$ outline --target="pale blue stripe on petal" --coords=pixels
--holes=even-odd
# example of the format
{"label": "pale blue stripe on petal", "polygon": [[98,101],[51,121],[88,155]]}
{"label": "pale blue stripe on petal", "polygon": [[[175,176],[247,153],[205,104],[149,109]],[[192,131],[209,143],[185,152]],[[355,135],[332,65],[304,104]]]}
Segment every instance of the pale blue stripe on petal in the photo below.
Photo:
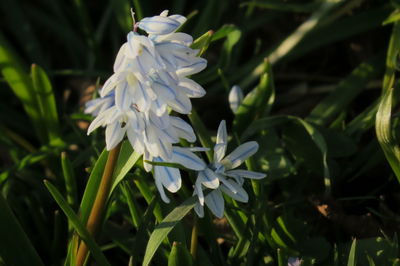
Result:
{"label": "pale blue stripe on petal", "polygon": [[258,148],[259,148],[258,143],[254,141],[250,141],[243,144],[239,146],[222,161],[224,162],[228,162],[228,164],[231,164],[229,169],[235,168],[240,165],[248,158],[257,152]]}
{"label": "pale blue stripe on petal", "polygon": [[172,157],[171,161],[175,163],[181,164],[187,168],[198,171],[205,170],[206,166],[205,162],[192,152],[190,150],[183,148],[177,147],[173,147]]}
{"label": "pale blue stripe on petal", "polygon": [[224,200],[221,192],[218,188],[210,193],[205,197],[205,202],[206,204],[213,214],[219,218],[221,218],[223,217],[224,209]]}

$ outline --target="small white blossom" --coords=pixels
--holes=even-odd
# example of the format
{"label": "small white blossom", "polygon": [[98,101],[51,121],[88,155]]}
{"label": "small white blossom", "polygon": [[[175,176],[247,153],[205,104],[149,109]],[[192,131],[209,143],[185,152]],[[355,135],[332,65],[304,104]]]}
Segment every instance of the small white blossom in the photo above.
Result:
{"label": "small white blossom", "polygon": [[[179,156],[174,156],[167,160],[163,160],[159,158],[155,161],[181,164],[187,168],[198,172],[193,194],[198,196],[198,202],[195,207],[195,211],[200,217],[204,217],[204,203],[211,210],[213,214],[220,218],[223,216],[224,208],[224,204],[223,193],[240,202],[248,202],[248,194],[243,188],[244,178],[257,179],[265,178],[266,174],[240,169],[234,169],[239,166],[248,158],[257,152],[258,148],[257,142],[253,141],[247,142],[239,146],[232,152],[229,155],[225,156],[228,143],[228,136],[226,128],[225,121],[222,121],[219,126],[216,141],[214,148],[214,157],[212,162],[208,165],[192,152],[208,150],[204,148],[182,148],[174,147],[174,154],[179,151]],[[172,167],[158,166],[154,166],[158,169],[155,177],[158,182],[172,192],[177,188],[176,184],[180,185],[177,180],[169,176],[166,171],[173,172],[177,175],[179,174],[179,182],[180,178],[179,170],[172,170]],[[164,201],[169,202],[161,185],[158,188]],[[202,189],[211,189],[212,191],[205,195]]]}
{"label": "small white blossom", "polygon": [[234,85],[231,89],[229,93],[229,97],[228,98],[231,111],[235,114],[244,98],[243,93],[241,89],[238,85]]}
{"label": "small white blossom", "polygon": [[[216,142],[214,149],[214,155],[213,162],[205,169],[199,172],[195,185],[195,189],[194,194],[198,196],[199,201],[195,207],[195,212],[201,217],[205,216],[203,208],[204,204],[211,210],[214,215],[220,218],[223,216],[224,208],[224,200],[222,194],[223,193],[240,202],[248,202],[248,194],[243,188],[244,178],[257,179],[265,178],[266,174],[246,170],[234,169],[239,166],[248,158],[257,152],[258,148],[257,142],[253,141],[247,142],[239,146],[232,152],[229,155],[225,156],[228,142],[227,141],[228,136],[226,129],[225,121],[221,121],[218,130]],[[205,196],[203,192],[204,187],[213,190]]]}
{"label": "small white blossom", "polygon": [[300,266],[302,261],[299,258],[295,257],[289,257],[288,262],[288,266]]}

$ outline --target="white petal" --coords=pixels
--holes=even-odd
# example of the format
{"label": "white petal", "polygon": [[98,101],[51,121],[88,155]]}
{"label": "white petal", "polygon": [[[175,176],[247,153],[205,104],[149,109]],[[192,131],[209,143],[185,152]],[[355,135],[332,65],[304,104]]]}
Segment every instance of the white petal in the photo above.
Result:
{"label": "white petal", "polygon": [[203,171],[199,172],[198,179],[204,186],[211,189],[215,189],[219,187],[219,183],[220,184],[218,175],[215,174],[211,169],[207,168]]}
{"label": "white petal", "polygon": [[168,17],[172,19],[173,19],[179,22],[181,25],[186,22],[187,19],[185,19],[187,18],[181,15],[175,14]]}
{"label": "white petal", "polygon": [[127,131],[127,136],[129,141],[135,152],[139,154],[143,154],[144,152],[144,147],[143,142],[139,139],[139,135],[131,128],[128,128]]}
{"label": "white petal", "polygon": [[232,198],[240,202],[248,202],[248,195],[246,191],[240,186],[234,182],[229,180],[227,181],[231,183],[230,185],[235,187],[236,193],[232,192],[225,184],[222,184],[221,187],[220,187],[223,192],[228,195]]}
{"label": "white petal", "polygon": [[152,85],[152,87],[154,91],[157,95],[157,98],[161,98],[164,101],[169,101],[174,99],[176,95],[176,93],[175,89],[161,81],[154,81]]}
{"label": "white petal", "polygon": [[[179,138],[177,137],[176,132],[171,128],[173,127],[169,127],[166,129],[161,129],[157,128],[157,134],[159,137],[160,141],[161,141],[164,143],[177,143],[179,142]],[[172,151],[172,146],[171,148],[171,153]]]}
{"label": "white petal", "polygon": [[207,60],[206,60],[202,58],[196,58],[196,60],[192,62],[192,64],[184,66],[183,68],[177,70],[176,72],[179,77],[183,77],[191,75],[198,73],[204,69],[206,68],[207,64]]}
{"label": "white petal", "polygon": [[204,216],[204,207],[202,206],[198,203],[197,202],[194,208],[195,211],[197,215],[201,218],[205,217]]}
{"label": "white petal", "polygon": [[104,120],[104,115],[101,114],[95,118],[91,123],[89,126],[87,133],[87,135],[88,135],[96,129],[101,126],[104,126],[105,125]]}
{"label": "white petal", "polygon": [[143,36],[133,32],[130,32],[127,37],[128,41],[127,44],[128,42],[127,48],[125,48],[125,53],[128,57],[133,58],[135,58],[143,54],[145,48],[147,49],[149,53],[153,56],[155,56],[155,49],[153,44],[151,40],[145,36]]}
{"label": "white petal", "polygon": [[239,187],[234,185],[237,183],[232,182],[221,175],[219,175],[219,180],[230,190],[234,193],[237,193],[238,192],[237,187]]}
{"label": "white petal", "polygon": [[144,168],[146,172],[150,172],[152,170],[153,166],[153,165],[146,162],[147,161],[151,161],[153,160],[153,156],[151,156],[149,152],[145,149],[144,148],[143,161]]}
{"label": "white petal", "polygon": [[266,177],[266,174],[252,171],[237,169],[239,170],[234,170],[226,171],[225,174],[229,176],[235,176],[247,178],[254,179],[261,179]]}
{"label": "white petal", "polygon": [[180,25],[179,21],[167,17],[159,16],[155,16],[151,17],[144,18],[138,23],[138,27],[143,30],[144,30],[149,34],[157,34],[161,35],[170,33],[176,30]]}
{"label": "white petal", "polygon": [[173,147],[171,162],[177,163],[182,165],[187,168],[190,169],[198,171],[205,170],[206,166],[205,162],[192,152],[189,150],[184,148],[178,147]]}
{"label": "white petal", "polygon": [[124,43],[121,47],[117,55],[114,65],[114,72],[122,71],[125,63],[125,52],[127,45],[127,43]]}
{"label": "white petal", "polygon": [[157,43],[166,42],[176,42],[182,44],[186,46],[190,46],[193,42],[193,37],[190,35],[185,33],[179,32],[175,32],[170,34],[164,35],[154,35],[153,39],[152,40]]}
{"label": "white petal", "polygon": [[165,113],[161,116],[157,116],[155,113],[151,112],[150,113],[149,118],[150,116],[150,121],[157,127],[160,129],[164,129],[168,127],[170,125],[169,122],[169,115],[166,113]]}
{"label": "white petal", "polygon": [[160,178],[161,182],[166,189],[171,192],[174,193],[178,191],[180,189],[181,185],[181,177],[179,169],[170,167],[158,166],[154,166],[154,170],[155,176]]}
{"label": "white petal", "polygon": [[258,143],[254,141],[250,141],[240,145],[231,153],[228,156],[224,158],[222,162],[226,165],[227,169],[231,169],[235,168],[240,165],[248,158],[257,152],[257,151],[259,147]]}
{"label": "white petal", "polygon": [[145,85],[139,82],[136,90],[135,91],[134,98],[136,102],[137,106],[141,113],[142,112],[146,112],[150,107],[151,101],[146,90]]}
{"label": "white petal", "polygon": [[163,185],[162,184],[160,179],[155,176],[155,183],[158,190],[162,199],[165,203],[169,203],[170,201],[168,197],[166,196]]}
{"label": "white petal", "polygon": [[125,82],[124,84],[120,84],[123,86],[117,86],[117,88],[115,90],[115,104],[119,110],[123,111],[131,109],[130,108],[130,106],[132,102],[132,98],[129,94],[128,88],[128,84]]}
{"label": "white petal", "polygon": [[220,162],[225,155],[225,154],[227,147],[227,140],[228,136],[227,133],[226,124],[225,120],[222,120],[219,125],[217,135],[215,148],[214,146],[214,162]]}
{"label": "white petal", "polygon": [[89,101],[85,103],[85,108],[84,113],[89,114],[93,116],[97,116],[101,113],[108,109],[112,106],[114,105],[114,100],[115,96],[114,93],[110,93],[110,94],[102,98],[98,98],[90,100]]}
{"label": "white petal", "polygon": [[101,90],[100,91],[100,96],[103,97],[104,97],[112,91],[121,80],[120,74],[117,74],[115,73],[107,79],[107,80],[104,84]]}
{"label": "white petal", "polygon": [[229,104],[231,109],[233,113],[237,113],[236,112],[240,105],[244,97],[241,89],[238,85],[234,85],[231,89],[229,95],[228,100],[229,98]]}
{"label": "white petal", "polygon": [[200,205],[204,206],[204,195],[203,193],[201,181],[198,179],[200,178],[198,178],[195,183],[194,191],[195,193],[198,197]]}
{"label": "white petal", "polygon": [[168,102],[168,105],[175,111],[182,114],[187,114],[191,112],[192,106],[190,99],[182,92],[178,92],[175,99]]}
{"label": "white petal", "polygon": [[221,192],[218,188],[210,193],[205,197],[205,202],[206,204],[213,214],[219,218],[221,218],[223,217],[224,209],[224,200]]}
{"label": "white petal", "polygon": [[202,86],[190,79],[186,78],[182,78],[178,85],[179,85],[181,89],[185,92],[188,97],[193,98],[198,98],[203,97],[206,93]]}
{"label": "white petal", "polygon": [[178,136],[185,139],[190,142],[192,142],[196,141],[196,135],[195,135],[192,127],[186,122],[182,119],[178,117],[172,116],[170,116],[170,122],[177,132]]}
{"label": "white petal", "polygon": [[161,12],[160,15],[160,16],[165,17],[167,17],[169,12],[169,10],[165,10]]}
{"label": "white petal", "polygon": [[121,123],[117,122],[107,125],[105,134],[106,138],[106,146],[107,150],[110,150],[114,148],[123,138],[125,134],[126,128],[121,128]]}
{"label": "white petal", "polygon": [[150,109],[158,116],[162,116],[167,110],[167,106],[166,102],[163,101],[159,98],[155,100],[151,103],[151,107]]}

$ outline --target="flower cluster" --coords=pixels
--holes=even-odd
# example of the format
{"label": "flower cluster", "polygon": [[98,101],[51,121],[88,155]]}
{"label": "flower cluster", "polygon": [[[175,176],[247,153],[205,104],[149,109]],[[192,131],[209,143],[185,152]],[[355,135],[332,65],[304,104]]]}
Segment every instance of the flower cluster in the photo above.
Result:
{"label": "flower cluster", "polygon": [[[186,76],[201,72],[206,66],[206,60],[197,56],[198,51],[190,48],[193,39],[189,34],[174,32],[186,21],[185,17],[178,15],[168,16],[168,11],[164,11],[160,15],[149,18],[145,18],[135,26],[147,32],[148,36],[141,35],[136,32],[130,32],[127,37],[127,42],[123,44],[119,51],[114,64],[114,73],[105,83],[100,92],[101,98],[88,103],[85,111],[96,116],[88,130],[88,134],[100,126],[106,127],[106,145],[108,150],[114,148],[123,138],[126,134],[130,142],[137,153],[144,154],[145,159],[150,161],[158,157],[169,159],[172,154],[172,144],[179,142],[179,138],[183,138],[191,142],[195,141],[195,135],[190,125],[178,117],[170,116],[168,112],[168,107],[180,114],[188,114],[191,110],[191,103],[189,98],[201,97],[205,95],[204,89],[198,84]],[[147,169],[152,169],[148,164]]]}
{"label": "flower cluster", "polygon": [[[193,143],[196,139],[192,126],[179,117],[170,115],[170,110],[183,114],[189,114],[192,108],[190,99],[205,96],[205,90],[188,76],[198,73],[206,67],[208,61],[198,56],[198,50],[190,48],[193,40],[190,35],[176,31],[187,19],[180,15],[168,15],[168,11],[163,11],[160,15],[143,19],[135,25],[135,29],[139,28],[147,33],[147,36],[138,34],[136,30],[128,34],[126,43],[122,45],[117,55],[114,66],[114,73],[105,83],[100,92],[100,98],[88,102],[85,111],[96,117],[89,126],[88,134],[100,126],[105,127],[106,145],[107,150],[112,150],[126,135],[136,153],[142,154],[146,172],[153,170],[156,186],[163,201],[170,202],[163,188],[173,193],[180,189],[182,181],[179,169],[158,164],[154,165],[147,163],[149,161],[157,163],[175,163],[198,172],[193,194],[198,196],[198,203],[195,208],[198,215],[203,217],[205,204],[218,218],[223,216],[224,206],[223,193],[241,202],[247,202],[248,196],[242,186],[245,178],[259,179],[265,177],[264,174],[243,170],[233,170],[258,150],[258,145],[255,141],[242,144],[225,157],[228,142],[225,121],[220,123],[215,147],[213,161],[208,164],[195,153],[209,150],[203,147],[187,148],[176,146],[181,138]],[[236,109],[240,102],[240,97],[229,96],[236,102]],[[203,192],[204,188],[212,191]]]}

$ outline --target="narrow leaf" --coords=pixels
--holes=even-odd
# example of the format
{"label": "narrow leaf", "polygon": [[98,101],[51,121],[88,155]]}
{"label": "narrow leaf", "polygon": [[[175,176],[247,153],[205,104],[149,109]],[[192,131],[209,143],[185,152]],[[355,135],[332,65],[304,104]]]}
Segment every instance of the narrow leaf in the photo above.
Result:
{"label": "narrow leaf", "polygon": [[[0,193],[0,219],[1,223],[0,230],[0,258],[4,261],[5,265],[31,266],[39,266],[44,265],[35,250],[22,228],[20,224],[5,200]],[[23,251],[23,254],[20,253]]]}
{"label": "narrow leaf", "polygon": [[150,262],[158,248],[164,239],[169,233],[186,215],[195,205],[197,201],[197,197],[191,197],[173,210],[172,212],[168,214],[165,218],[155,229],[151,235],[147,245],[145,254],[142,266],[146,266],[150,264]]}
{"label": "narrow leaf", "polygon": [[86,229],[78,217],[70,207],[61,194],[57,189],[57,188],[47,181],[44,181],[47,188],[52,195],[54,199],[63,211],[66,216],[81,238],[86,243],[94,257],[99,265],[106,266],[110,265],[102,252],[100,248],[96,243],[94,239]]}

